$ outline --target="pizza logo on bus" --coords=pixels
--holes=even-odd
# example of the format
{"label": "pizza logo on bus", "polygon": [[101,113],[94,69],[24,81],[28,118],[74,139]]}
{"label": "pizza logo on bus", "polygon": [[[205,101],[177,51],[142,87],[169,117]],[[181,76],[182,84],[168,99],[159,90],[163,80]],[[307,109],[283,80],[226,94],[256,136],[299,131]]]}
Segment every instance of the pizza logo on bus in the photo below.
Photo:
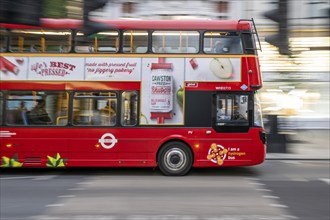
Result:
{"label": "pizza logo on bus", "polygon": [[208,152],[207,159],[214,163],[219,164],[217,165],[221,166],[226,158],[228,150],[223,147],[224,146],[218,145],[215,143],[213,143],[212,142],[211,147]]}

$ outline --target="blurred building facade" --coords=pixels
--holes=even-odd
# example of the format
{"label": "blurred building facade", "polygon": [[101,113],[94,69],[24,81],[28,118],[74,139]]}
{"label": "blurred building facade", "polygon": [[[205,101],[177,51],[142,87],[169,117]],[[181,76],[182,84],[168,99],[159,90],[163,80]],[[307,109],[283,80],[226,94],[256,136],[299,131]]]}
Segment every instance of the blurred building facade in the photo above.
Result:
{"label": "blurred building facade", "polygon": [[[93,12],[92,17],[108,19],[154,19],[158,20],[171,19],[239,19],[254,18],[258,30],[262,48],[259,52],[261,67],[263,74],[264,86],[260,93],[264,114],[276,114],[285,118],[293,128],[324,128],[329,129],[330,101],[329,91],[330,49],[329,24],[329,0],[288,0],[288,23],[290,55],[283,55],[279,53],[277,48],[265,42],[265,36],[277,33],[277,23],[265,18],[264,13],[277,7],[274,0],[170,0],[166,1],[160,0],[111,0],[103,9]],[[68,14],[75,15],[74,11],[82,5],[82,0],[70,0],[72,6],[68,6]]]}

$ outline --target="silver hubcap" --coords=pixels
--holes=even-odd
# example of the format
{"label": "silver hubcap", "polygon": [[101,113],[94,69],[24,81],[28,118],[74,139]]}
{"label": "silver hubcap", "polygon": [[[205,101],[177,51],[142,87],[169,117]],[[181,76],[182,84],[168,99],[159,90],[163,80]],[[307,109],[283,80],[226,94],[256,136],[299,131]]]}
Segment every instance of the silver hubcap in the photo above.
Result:
{"label": "silver hubcap", "polygon": [[184,151],[178,148],[173,148],[169,150],[168,150],[165,155],[165,164],[167,168],[173,171],[177,171],[181,169],[185,166],[186,162],[186,155]]}

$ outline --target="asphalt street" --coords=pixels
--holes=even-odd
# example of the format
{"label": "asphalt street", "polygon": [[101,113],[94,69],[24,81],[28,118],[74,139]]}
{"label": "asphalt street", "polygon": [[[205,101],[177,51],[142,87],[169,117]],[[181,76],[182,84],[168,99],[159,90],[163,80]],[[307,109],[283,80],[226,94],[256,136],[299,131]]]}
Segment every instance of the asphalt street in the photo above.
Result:
{"label": "asphalt street", "polygon": [[215,169],[194,169],[185,177],[170,177],[162,176],[158,170],[148,169],[76,169],[54,170],[35,169],[21,170],[3,170],[0,177],[1,197],[0,220],[69,220],[73,219],[80,220],[159,220],[175,219],[186,220],[288,220],[294,219],[309,220],[329,220],[329,160],[316,161],[300,160],[268,160],[264,164],[253,167],[242,167]]}

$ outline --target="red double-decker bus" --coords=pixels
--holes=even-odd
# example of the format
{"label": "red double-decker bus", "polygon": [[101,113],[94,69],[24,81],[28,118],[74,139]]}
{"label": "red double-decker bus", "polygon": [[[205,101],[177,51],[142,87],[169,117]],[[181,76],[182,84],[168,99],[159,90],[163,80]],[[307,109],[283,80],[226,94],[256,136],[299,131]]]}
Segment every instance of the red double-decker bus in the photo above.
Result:
{"label": "red double-decker bus", "polygon": [[253,20],[223,21],[140,21],[133,20],[98,21],[108,25],[109,29],[88,35],[83,30],[82,21],[63,19],[43,19],[40,27],[6,24],[0,24],[1,39],[0,74],[1,81],[0,102],[0,156],[2,160],[1,167],[157,167],[166,175],[185,175],[193,167],[249,166],[262,163],[266,155],[265,132],[263,127],[260,107],[256,93],[262,84],[256,45],[258,41]]}

